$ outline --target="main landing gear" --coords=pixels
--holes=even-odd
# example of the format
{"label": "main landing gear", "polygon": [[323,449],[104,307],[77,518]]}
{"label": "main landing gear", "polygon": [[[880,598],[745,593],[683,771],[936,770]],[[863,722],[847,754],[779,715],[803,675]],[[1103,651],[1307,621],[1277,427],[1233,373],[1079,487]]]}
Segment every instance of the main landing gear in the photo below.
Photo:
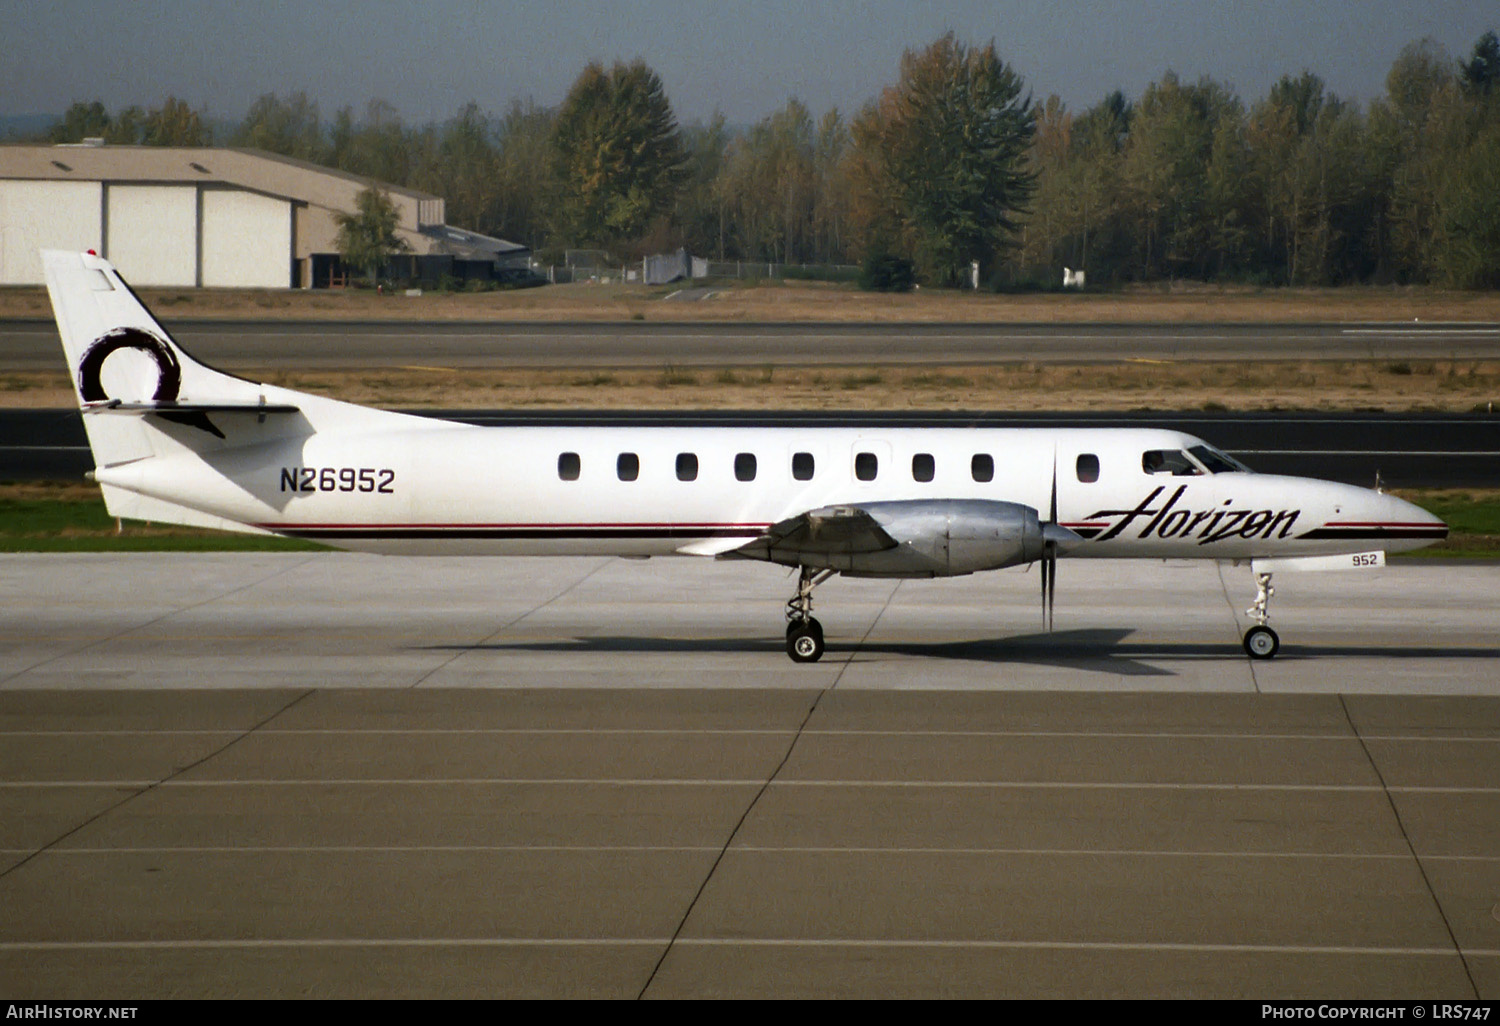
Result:
{"label": "main landing gear", "polygon": [[819,572],[810,567],[801,566],[797,593],[786,603],[786,614],[788,622],[786,630],[786,646],[788,655],[795,662],[814,662],[820,659],[825,649],[823,627],[812,615],[812,590],[837,571],[829,569]]}
{"label": "main landing gear", "polygon": [[1279,650],[1279,638],[1276,632],[1267,625],[1270,598],[1275,594],[1271,584],[1272,574],[1268,572],[1255,573],[1257,584],[1257,595],[1253,605],[1245,612],[1257,621],[1257,625],[1248,629],[1243,638],[1243,647],[1250,658],[1263,660],[1273,658]]}

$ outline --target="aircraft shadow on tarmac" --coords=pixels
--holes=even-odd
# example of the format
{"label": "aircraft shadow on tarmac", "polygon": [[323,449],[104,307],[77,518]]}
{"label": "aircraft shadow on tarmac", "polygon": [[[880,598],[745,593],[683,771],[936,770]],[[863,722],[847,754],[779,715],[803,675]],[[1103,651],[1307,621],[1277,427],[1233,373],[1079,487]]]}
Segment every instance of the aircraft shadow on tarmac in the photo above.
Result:
{"label": "aircraft shadow on tarmac", "polygon": [[[1132,676],[1175,676],[1174,671],[1147,661],[1247,661],[1239,643],[1193,643],[1125,642],[1133,632],[1127,629],[1082,629],[948,642],[885,641],[845,642],[830,638],[825,659],[831,661],[866,662],[883,655],[1017,665],[1033,665]],[[422,646],[426,650],[596,654],[650,653],[664,654],[784,652],[784,643],[774,638],[684,638],[637,636],[588,636],[529,641],[495,642],[478,645],[444,645]],[[1346,645],[1284,645],[1276,661],[1296,661],[1321,658],[1441,659],[1500,660],[1500,647],[1384,646]]]}

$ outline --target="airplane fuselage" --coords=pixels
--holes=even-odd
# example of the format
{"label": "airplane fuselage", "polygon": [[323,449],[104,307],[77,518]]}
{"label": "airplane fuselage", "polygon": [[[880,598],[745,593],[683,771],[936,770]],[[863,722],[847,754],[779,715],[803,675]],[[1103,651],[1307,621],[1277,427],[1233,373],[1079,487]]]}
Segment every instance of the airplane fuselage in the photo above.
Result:
{"label": "airplane fuselage", "polygon": [[[1025,505],[1047,515],[1055,479],[1057,521],[1083,539],[1066,552],[1071,557],[1238,559],[1416,548],[1441,534],[1441,521],[1393,496],[1344,484],[1231,470],[1212,473],[1196,461],[1151,473],[1142,464],[1147,453],[1185,453],[1205,443],[1189,434],[1153,429],[482,427],[405,417],[397,431],[319,433],[135,463],[97,472],[101,481],[269,531],[355,550],[411,554],[603,554],[639,556],[713,552],[753,540],[772,524],[803,511],[841,504],[981,500]],[[203,463],[217,472],[206,484]]]}

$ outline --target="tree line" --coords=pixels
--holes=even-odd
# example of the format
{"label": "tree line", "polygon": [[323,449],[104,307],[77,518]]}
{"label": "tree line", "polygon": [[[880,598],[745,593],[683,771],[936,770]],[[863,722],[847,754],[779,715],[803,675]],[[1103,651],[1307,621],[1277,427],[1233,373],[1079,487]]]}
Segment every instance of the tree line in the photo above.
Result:
{"label": "tree line", "polygon": [[74,103],[48,137],[61,143],[99,135],[111,143],[250,146],[443,196],[450,223],[526,244],[546,259],[570,248],[604,249],[620,260],[681,247],[712,259],[805,263],[906,263],[921,280],[944,285],[967,281],[976,262],[984,282],[1000,288],[1058,281],[1063,266],[1086,270],[1092,283],[1148,282],[1180,278],[1282,285],[1393,282],[1500,288],[1500,42],[1491,30],[1460,60],[1429,39],[1406,46],[1388,70],[1385,94],[1365,105],[1339,98],[1310,70],[1281,78],[1265,96],[1246,104],[1229,85],[1207,77],[1188,83],[1169,71],[1133,100],[1118,91],[1077,112],[1053,96],[1037,101],[991,43],[971,47],[950,34],[902,56],[897,81],[850,118],[836,108],[817,116],[795,97],[753,125],[735,128],[718,114],[705,123],[679,125],[658,75],[642,61],[588,64],[558,107],[517,100],[497,115],[470,101],[441,124],[406,125],[391,104],[373,100],[359,118],[346,106],[326,122],[306,93],[261,96],[236,126],[214,133],[205,113],[171,97],[158,109],[108,112],[102,102]]}

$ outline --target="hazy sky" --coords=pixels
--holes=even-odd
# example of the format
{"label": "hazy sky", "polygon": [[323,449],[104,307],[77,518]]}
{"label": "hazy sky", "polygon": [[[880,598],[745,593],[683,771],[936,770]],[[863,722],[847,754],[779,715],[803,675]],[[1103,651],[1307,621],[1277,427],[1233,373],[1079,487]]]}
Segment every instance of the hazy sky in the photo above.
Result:
{"label": "hazy sky", "polygon": [[59,113],[73,100],[102,99],[111,111],[133,103],[148,108],[173,93],[220,119],[238,120],[258,94],[302,89],[318,102],[325,118],[347,103],[361,113],[370,98],[385,98],[411,123],[446,118],[471,98],[491,112],[530,96],[543,105],[557,104],[586,61],[643,58],[660,74],[680,121],[704,120],[719,108],[733,124],[754,122],[796,95],[817,114],[834,105],[850,113],[896,79],[901,50],[924,45],[950,29],[972,44],[995,38],[1001,55],[1017,69],[1038,99],[1055,92],[1073,107],[1088,106],[1116,87],[1135,98],[1169,67],[1188,80],[1206,74],[1231,84],[1247,101],[1260,97],[1278,76],[1311,68],[1342,96],[1363,100],[1381,94],[1385,73],[1403,45],[1429,35],[1460,57],[1486,29],[1500,28],[1500,0],[1089,0],[900,2],[840,0],[718,0],[634,2],[627,0],[414,0],[400,2],[156,0],[0,0],[0,114]]}

